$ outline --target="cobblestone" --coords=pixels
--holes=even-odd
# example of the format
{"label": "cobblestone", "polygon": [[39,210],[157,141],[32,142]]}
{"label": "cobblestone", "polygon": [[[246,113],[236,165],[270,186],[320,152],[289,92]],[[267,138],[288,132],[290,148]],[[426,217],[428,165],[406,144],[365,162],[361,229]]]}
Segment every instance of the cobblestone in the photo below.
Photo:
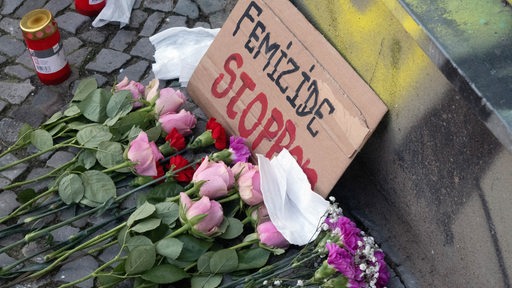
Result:
{"label": "cobblestone", "polygon": [[25,67],[21,65],[13,65],[6,67],[4,70],[6,74],[15,77],[19,79],[24,80],[33,76],[36,74],[34,70],[30,70]]}
{"label": "cobblestone", "polygon": [[93,71],[107,73],[111,73],[115,70],[120,68],[131,58],[130,55],[117,51],[110,49],[102,49],[98,54],[94,60],[88,64],[85,68]]}
{"label": "cobblestone", "polygon": [[181,15],[186,16],[191,19],[197,19],[199,16],[199,9],[197,4],[190,0],[179,0],[175,7],[174,12]]}
{"label": "cobblestone", "polygon": [[[70,282],[77,280],[88,275],[98,268],[98,262],[91,256],[80,257],[79,259],[65,264],[55,276],[54,279],[55,281]],[[83,288],[93,287],[94,283],[94,279],[91,278],[87,280],[76,285],[77,286]]]}
{"label": "cobblestone", "polygon": [[[0,135],[2,135],[2,140],[7,143],[9,144],[13,144],[17,139],[18,132],[21,127],[24,124],[7,117],[0,120]],[[2,157],[1,159],[0,157],[0,163],[4,163],[1,165],[5,165],[7,163],[1,162]],[[10,159],[10,161],[15,161],[15,159]]]}
{"label": "cobblestone", "polygon": [[90,18],[81,14],[73,12],[68,12],[64,14],[64,15],[56,17],[56,20],[60,29],[67,31],[73,34],[75,34],[79,27],[87,22],[90,22]]}
{"label": "cobblestone", "polygon": [[142,31],[138,34],[141,36],[148,37],[152,35],[156,30],[165,17],[165,14],[160,12],[154,12],[145,20],[144,25]]}
{"label": "cobblestone", "polygon": [[2,53],[10,57],[13,57],[18,56],[24,52],[25,48],[25,46],[22,41],[16,39],[9,35],[5,35],[1,37],[0,38],[0,53]]}
{"label": "cobblestone", "polygon": [[21,104],[35,88],[31,83],[29,79],[25,81],[20,83],[10,82],[0,82],[0,91],[2,91],[0,98],[12,104]]}
{"label": "cobblestone", "polygon": [[117,79],[119,83],[125,76],[132,80],[136,81],[140,81],[142,77],[143,76],[150,65],[148,61],[141,60],[129,66],[121,71]]}
{"label": "cobblestone", "polygon": [[109,47],[110,48],[119,51],[123,52],[131,43],[136,37],[137,33],[135,31],[119,30],[110,42]]}
{"label": "cobblestone", "polygon": [[1,193],[0,194],[0,217],[6,216],[19,206],[19,204],[16,200],[16,194],[12,191],[5,191]]}

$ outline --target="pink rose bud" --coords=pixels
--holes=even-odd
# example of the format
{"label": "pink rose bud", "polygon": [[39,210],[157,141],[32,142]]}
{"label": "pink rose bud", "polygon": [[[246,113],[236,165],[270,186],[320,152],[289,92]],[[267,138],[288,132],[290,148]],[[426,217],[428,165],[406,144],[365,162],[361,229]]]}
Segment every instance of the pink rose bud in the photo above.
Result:
{"label": "pink rose bud", "polygon": [[149,102],[153,102],[153,100],[159,93],[158,89],[159,87],[159,80],[156,78],[149,82],[145,89],[144,96],[145,100]]}
{"label": "pink rose bud", "polygon": [[135,163],[135,169],[137,174],[143,176],[158,176],[157,161],[163,159],[163,156],[154,142],[149,142],[147,134],[145,132],[141,132],[135,139],[131,141],[127,154],[128,159],[134,163]]}
{"label": "pink rose bud", "polygon": [[289,246],[289,243],[277,229],[271,221],[266,221],[268,222],[260,223],[257,227],[257,232],[261,243],[267,246],[275,248],[285,248]]}
{"label": "pink rose bud", "polygon": [[145,87],[141,83],[131,80],[131,81],[125,76],[123,80],[116,85],[114,90],[117,92],[117,91],[126,90],[130,91],[134,100],[133,107],[135,108],[140,107],[143,105],[137,100],[141,99],[145,92]]}
{"label": "pink rose bud", "polygon": [[178,132],[184,136],[190,135],[192,133],[192,129],[195,127],[197,120],[193,114],[183,109],[176,113],[168,113],[160,115],[158,120],[162,128],[166,133],[170,133],[174,127]]}
{"label": "pink rose bud", "polygon": [[234,176],[230,168],[223,162],[210,162],[207,156],[201,164],[196,170],[192,178],[192,182],[206,181],[200,188],[199,194],[202,196],[206,196],[212,199],[216,199],[227,195],[229,189],[233,186],[234,182]]}
{"label": "pink rose bud", "polygon": [[165,88],[160,90],[160,95],[155,103],[155,110],[158,115],[170,113],[176,113],[180,107],[184,104],[186,100],[186,96],[180,91],[169,87],[170,88]]}
{"label": "pink rose bud", "polygon": [[218,202],[214,200],[210,200],[208,197],[204,196],[198,201],[192,201],[187,194],[182,192],[180,195],[180,202],[185,212],[186,222],[196,216],[203,215],[207,215],[197,223],[192,223],[192,232],[195,232],[205,236],[213,236],[218,230],[224,219],[224,216],[222,207]]}
{"label": "pink rose bud", "polygon": [[263,198],[262,193],[260,189],[260,175],[258,166],[254,165],[249,165],[244,169],[242,170],[238,179],[238,183],[240,198],[247,204],[252,206],[263,202]]}
{"label": "pink rose bud", "polygon": [[236,162],[231,168],[232,171],[235,176],[238,177],[242,174],[240,173],[245,173],[245,171],[252,169],[254,165],[252,163],[248,162]]}

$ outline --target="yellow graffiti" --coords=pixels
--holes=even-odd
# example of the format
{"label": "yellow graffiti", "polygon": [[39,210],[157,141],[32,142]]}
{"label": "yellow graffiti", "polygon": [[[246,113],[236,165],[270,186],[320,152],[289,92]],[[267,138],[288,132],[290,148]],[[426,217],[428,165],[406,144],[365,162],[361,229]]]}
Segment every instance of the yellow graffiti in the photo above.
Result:
{"label": "yellow graffiti", "polygon": [[420,37],[419,27],[413,20],[402,15],[394,15],[389,11],[394,7],[386,7],[398,1],[371,1],[327,0],[323,1],[305,0],[300,2],[310,19],[325,36],[347,60],[361,76],[374,90],[389,107],[396,105],[413,92],[417,81],[426,75],[423,74],[432,69],[432,63],[424,52],[415,41],[414,36]]}

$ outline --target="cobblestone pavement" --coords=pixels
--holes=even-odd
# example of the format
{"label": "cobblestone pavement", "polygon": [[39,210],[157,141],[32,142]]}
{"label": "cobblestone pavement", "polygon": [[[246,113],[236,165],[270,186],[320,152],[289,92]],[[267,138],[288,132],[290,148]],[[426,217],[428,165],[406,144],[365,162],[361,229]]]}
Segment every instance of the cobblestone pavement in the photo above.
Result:
{"label": "cobblestone pavement", "polygon": [[[129,24],[120,29],[119,23],[110,23],[102,27],[96,28],[91,25],[93,18],[75,12],[73,0],[0,0],[0,152],[15,142],[19,128],[25,123],[34,127],[38,126],[68,103],[79,80],[92,75],[96,78],[100,87],[111,86],[126,76],[130,79],[146,84],[154,77],[150,67],[153,62],[154,48],[150,42],[149,37],[170,27],[195,27],[216,28],[221,27],[236,1],[230,0],[136,0],[132,12]],[[19,23],[23,15],[36,8],[45,8],[51,11],[58,24],[67,59],[72,69],[72,74],[64,83],[53,86],[43,85],[38,79],[24,42]],[[29,283],[20,283],[14,287],[57,287],[56,282],[62,283],[69,282],[84,276],[115,255],[119,247],[113,247],[104,251],[95,257],[87,256],[67,262],[54,274]],[[53,167],[57,167],[68,161],[73,154],[67,151],[61,151],[42,156],[32,163],[20,165],[8,170],[0,172],[0,189],[15,180],[30,179],[46,173]],[[88,225],[93,225],[102,219],[89,218],[58,229],[52,233],[53,239],[58,241],[66,239]],[[0,192],[0,217],[7,215],[20,205],[17,200],[17,191],[7,191]],[[0,257],[0,267],[12,263],[17,257],[30,255],[42,247],[32,243],[22,247],[17,255],[2,253]],[[56,216],[44,218],[43,222],[56,222],[68,218],[77,211],[68,208]],[[24,156],[23,154],[13,153],[0,158],[0,166]],[[22,234],[0,238],[0,247],[22,238]],[[45,182],[21,188],[45,189]],[[77,285],[79,287],[94,287],[93,279]],[[173,83],[161,83],[162,87]],[[135,205],[132,198],[132,202],[124,205]],[[5,285],[0,278],[0,286]],[[36,262],[43,259],[35,258]]]}

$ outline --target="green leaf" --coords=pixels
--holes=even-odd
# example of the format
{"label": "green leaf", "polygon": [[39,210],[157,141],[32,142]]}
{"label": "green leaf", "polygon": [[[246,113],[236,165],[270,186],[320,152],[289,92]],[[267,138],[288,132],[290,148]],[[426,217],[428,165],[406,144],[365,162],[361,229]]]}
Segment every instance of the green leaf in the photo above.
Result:
{"label": "green leaf", "polygon": [[111,132],[115,137],[116,141],[120,140],[135,126],[139,127],[140,129],[144,130],[153,122],[154,118],[150,113],[142,110],[138,110],[131,113],[122,118],[115,124],[111,128]]}
{"label": "green leaf", "polygon": [[82,113],[84,117],[91,121],[99,123],[103,122],[107,119],[106,110],[109,99],[110,94],[103,89],[96,89],[88,95],[86,97],[83,101],[77,104],[78,107]]}
{"label": "green leaf", "polygon": [[154,246],[139,246],[132,249],[128,254],[128,256],[125,262],[125,269],[127,274],[130,275],[138,274],[142,272],[146,271],[152,268],[155,263],[156,259],[156,252]]}
{"label": "green leaf", "polygon": [[159,288],[159,285],[145,280],[140,277],[137,277],[133,282],[133,288]]}
{"label": "green leaf", "polygon": [[177,259],[181,252],[183,247],[183,243],[177,239],[173,238],[164,238],[156,243],[156,249],[157,253],[163,256],[173,259]]}
{"label": "green leaf", "polygon": [[141,276],[144,279],[155,283],[162,284],[168,284],[173,283],[186,278],[191,277],[182,269],[170,264],[162,264],[152,268]]}
{"label": "green leaf", "polygon": [[95,123],[85,123],[78,121],[73,121],[67,125],[68,127],[69,128],[73,130],[81,130],[87,127],[93,126],[97,126],[99,124]]}
{"label": "green leaf", "polygon": [[94,126],[90,126],[86,127],[79,131],[76,135],[77,141],[82,145],[88,148],[94,148],[98,147],[101,142],[108,141],[112,138],[112,134],[107,130],[109,129],[105,127],[100,125],[96,125]]}
{"label": "green leaf", "polygon": [[199,239],[190,235],[182,234],[175,238],[181,241],[184,245],[181,253],[177,260],[184,261],[195,261],[211,247],[213,243],[209,241]]}
{"label": "green leaf", "polygon": [[[126,244],[132,238],[128,232],[128,228],[129,227],[125,226],[120,231],[117,237],[117,240],[120,246],[122,246]],[[137,237],[139,236],[134,236]]]}
{"label": "green leaf", "polygon": [[126,246],[130,252],[131,251],[138,247],[143,247],[148,246],[153,247],[154,245],[152,241],[147,237],[142,235],[135,235],[137,236],[130,237],[126,242]]}
{"label": "green leaf", "polygon": [[236,271],[238,267],[238,256],[235,250],[231,249],[223,249],[218,251],[215,251],[210,260],[210,268],[211,272],[215,274],[220,273],[226,273]]}
{"label": "green leaf", "polygon": [[145,131],[148,136],[148,140],[151,141],[156,141],[159,139],[162,132],[162,128],[159,126],[155,126]]}
{"label": "green leaf", "polygon": [[110,274],[101,274],[97,275],[97,278],[99,283],[101,287],[118,287],[115,285],[125,280],[123,276],[125,271],[124,262],[121,262],[120,264],[115,267],[114,268]]}
{"label": "green leaf", "polygon": [[63,113],[61,111],[57,111],[59,112],[54,113],[49,119],[42,124],[42,126],[48,125],[53,123],[57,121],[63,117]]}
{"label": "green leaf", "polygon": [[225,218],[225,219],[228,223],[227,229],[224,233],[220,235],[221,238],[226,239],[233,239],[237,237],[242,234],[243,230],[243,226],[244,226],[241,221],[235,218]]}
{"label": "green leaf", "polygon": [[162,221],[165,224],[169,225],[173,223],[178,219],[179,215],[179,205],[173,202],[161,202],[156,204],[155,204],[157,215]]}
{"label": "green leaf", "polygon": [[96,162],[96,155],[95,151],[91,150],[82,150],[78,158],[78,164],[83,166],[86,169],[88,169],[94,166]]}
{"label": "green leaf", "polygon": [[67,126],[65,123],[61,123],[57,125],[49,130],[47,130],[50,134],[50,135],[54,136],[58,133],[64,131]]}
{"label": "green leaf", "polygon": [[143,219],[148,217],[153,214],[156,210],[156,207],[152,204],[145,202],[132,213],[129,217],[127,221],[127,225],[128,227],[132,226],[135,221]]}
{"label": "green leaf", "polygon": [[94,202],[102,204],[111,198],[116,196],[116,188],[114,183],[111,178],[104,173],[99,171],[94,170],[90,170],[84,172],[80,174],[83,184],[85,188],[84,194],[84,198]]}
{"label": "green leaf", "polygon": [[217,287],[221,284],[223,277],[222,275],[209,275],[207,276],[195,276],[191,278],[191,288],[213,288]]}
{"label": "green leaf", "polygon": [[184,188],[176,182],[174,181],[168,181],[170,182],[165,182],[156,186],[151,190],[149,192],[147,195],[147,199],[151,201],[160,202],[166,201],[164,200],[169,197],[173,197],[179,195],[179,192],[184,191]]}
{"label": "green leaf", "polygon": [[36,197],[38,196],[34,189],[26,189],[21,191],[17,194],[16,200],[21,204],[24,204]]}
{"label": "green leaf", "polygon": [[197,268],[198,274],[207,274],[205,273],[211,274],[210,266],[210,262],[211,258],[214,253],[213,251],[209,251],[200,256],[198,260],[197,261]]}
{"label": "green leaf", "polygon": [[95,78],[93,77],[82,79],[78,85],[73,98],[72,97],[72,101],[81,101],[85,99],[90,93],[98,88],[97,82]]}
{"label": "green leaf", "polygon": [[31,133],[31,142],[37,149],[41,151],[46,150],[52,147],[53,145],[53,139],[50,133],[45,130],[41,129],[37,129]]}
{"label": "green leaf", "polygon": [[81,179],[78,175],[74,174],[69,174],[60,180],[58,188],[58,192],[60,197],[65,204],[78,203],[83,198],[85,189]]}
{"label": "green leaf", "polygon": [[143,233],[155,229],[160,225],[161,221],[161,219],[155,218],[150,218],[152,219],[147,219],[143,221],[140,222],[132,228],[130,229],[133,231],[139,233]]}
{"label": "green leaf", "polygon": [[81,112],[77,105],[71,104],[64,112],[64,116],[70,117],[72,116],[76,116],[80,114]]}
{"label": "green leaf", "polygon": [[256,269],[265,266],[270,256],[271,252],[265,249],[257,247],[252,249],[244,250],[238,252],[239,261],[238,270]]}
{"label": "green leaf", "polygon": [[[96,153],[96,157],[98,161],[102,166],[106,168],[110,168],[122,163],[125,162],[124,156],[123,155],[124,151],[122,145],[117,142],[103,141],[98,146],[98,150]],[[130,170],[126,167],[125,169],[119,170],[119,172],[127,172]]]}
{"label": "green leaf", "polygon": [[134,126],[126,133],[126,140],[131,141],[135,139],[143,130],[139,127],[138,126]]}
{"label": "green leaf", "polygon": [[133,106],[132,101],[133,103],[131,92],[126,90],[122,90],[115,93],[110,97],[106,110],[107,116],[110,118],[117,116],[121,117],[126,115],[132,110]]}

